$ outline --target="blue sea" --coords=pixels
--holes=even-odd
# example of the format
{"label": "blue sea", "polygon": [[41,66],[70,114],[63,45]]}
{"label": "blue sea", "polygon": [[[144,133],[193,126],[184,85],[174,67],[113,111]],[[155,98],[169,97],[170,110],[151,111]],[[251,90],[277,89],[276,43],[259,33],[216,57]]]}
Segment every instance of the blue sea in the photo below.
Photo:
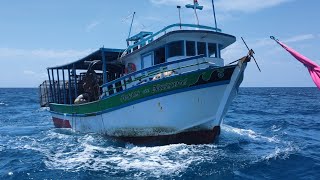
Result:
{"label": "blue sea", "polygon": [[127,143],[122,143],[97,134],[82,134],[66,129],[55,129],[47,109],[38,107],[38,89],[0,89],[0,179],[153,179],[157,178],[162,179],[320,179],[320,91],[316,88],[240,88],[239,94],[231,106],[222,126],[221,134],[217,142],[205,145],[191,145],[179,144],[151,147],[137,146]]}

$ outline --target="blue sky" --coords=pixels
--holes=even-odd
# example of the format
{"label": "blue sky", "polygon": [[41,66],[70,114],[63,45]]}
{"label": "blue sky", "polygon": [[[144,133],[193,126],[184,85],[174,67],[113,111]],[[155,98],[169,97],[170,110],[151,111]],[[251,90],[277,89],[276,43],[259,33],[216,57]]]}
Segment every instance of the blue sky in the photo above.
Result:
{"label": "blue sky", "polygon": [[[46,78],[46,67],[57,65],[76,60],[101,47],[118,48],[126,48],[125,40],[128,34],[131,13],[137,12],[133,30],[135,34],[140,30],[157,31],[167,25],[178,22],[177,4],[183,6],[194,1],[190,0],[119,0],[113,1],[98,0],[82,1],[70,0],[66,1],[58,0],[33,0],[23,1],[13,0],[7,1],[1,0],[0,13],[0,61],[1,65],[0,78],[0,87],[36,87]],[[258,71],[253,62],[249,64],[242,87],[265,87],[310,86],[315,87],[306,69],[290,55],[269,39],[270,34],[275,36],[301,53],[320,64],[320,25],[319,21],[320,15],[320,1],[316,0],[222,0],[215,0],[218,23],[218,27],[225,33],[235,35],[238,41],[223,52],[224,57],[226,62],[230,62],[246,54],[247,50],[241,41],[240,37],[244,37],[250,47],[256,51],[256,58],[262,70],[262,74]],[[199,0],[200,5],[204,5],[204,10],[199,12],[200,24],[213,26],[214,22],[212,17],[211,0]],[[186,23],[194,23],[195,19],[193,13],[190,9],[182,8],[182,21]]]}

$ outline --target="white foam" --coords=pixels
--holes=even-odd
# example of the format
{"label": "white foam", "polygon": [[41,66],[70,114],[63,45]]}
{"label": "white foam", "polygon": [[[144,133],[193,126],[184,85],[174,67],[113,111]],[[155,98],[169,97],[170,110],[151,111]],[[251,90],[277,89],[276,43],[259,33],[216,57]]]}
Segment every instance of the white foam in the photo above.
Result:
{"label": "white foam", "polygon": [[277,127],[276,125],[273,125],[271,128],[272,131],[275,132],[282,130],[281,129],[281,127]]}
{"label": "white foam", "polygon": [[49,111],[51,109],[48,107],[42,107],[38,109],[37,112]]}
{"label": "white foam", "polygon": [[286,159],[288,158],[290,154],[299,150],[298,147],[291,145],[293,144],[288,144],[288,146],[286,147],[275,147],[275,148],[272,153],[269,154],[263,157],[262,159],[267,160],[280,158],[281,159]]}
{"label": "white foam", "polygon": [[123,147],[108,145],[107,140],[93,134],[89,134],[83,135],[72,132],[53,129],[45,132],[42,139],[37,139],[29,136],[12,139],[9,143],[11,148],[26,149],[33,150],[39,152],[45,156],[44,162],[48,169],[56,169],[74,172],[86,170],[99,171],[103,171],[107,173],[115,173],[120,171],[133,172],[135,176],[140,177],[146,175],[158,178],[164,175],[177,175],[203,162],[207,162],[226,161],[227,162],[232,161],[236,166],[240,166],[244,164],[253,163],[268,160],[274,158],[286,158],[296,149],[290,143],[288,144],[273,137],[266,137],[249,129],[242,129],[224,125],[222,127],[222,135],[226,136],[227,140],[227,144],[230,144],[229,140],[233,141],[245,138],[250,140],[251,143],[260,145],[260,142],[268,145],[259,148],[256,152],[251,146],[242,145],[247,154],[242,159],[238,153],[230,152],[218,144],[198,145],[193,145],[177,144],[164,146],[150,147],[141,147],[130,144],[127,144]]}
{"label": "white foam", "polygon": [[95,170],[112,171],[116,170],[133,171],[139,171],[139,172],[151,174],[156,177],[160,177],[162,175],[168,175],[178,173],[186,169],[191,163],[195,162],[202,161],[202,157],[189,155],[192,151],[188,150],[189,146],[183,144],[154,147],[148,147],[126,146],[125,148],[119,147],[114,147],[110,146],[106,147],[91,145],[88,141],[81,143],[81,148],[79,148],[75,151],[64,152],[62,149],[55,153],[47,152],[46,156],[49,157],[45,161],[46,166],[51,169],[61,169],[70,171],[89,170]]}
{"label": "white foam", "polygon": [[4,105],[2,106],[7,106],[9,105],[3,102],[0,102],[0,106]]}
{"label": "white foam", "polygon": [[279,141],[280,140],[275,137],[269,137],[263,136],[250,129],[243,129],[232,127],[227,125],[223,125],[221,129],[222,129],[223,133],[228,132],[226,133],[240,135],[240,137],[245,137],[250,139],[253,140],[261,141],[261,140],[269,142],[273,142],[278,143]]}

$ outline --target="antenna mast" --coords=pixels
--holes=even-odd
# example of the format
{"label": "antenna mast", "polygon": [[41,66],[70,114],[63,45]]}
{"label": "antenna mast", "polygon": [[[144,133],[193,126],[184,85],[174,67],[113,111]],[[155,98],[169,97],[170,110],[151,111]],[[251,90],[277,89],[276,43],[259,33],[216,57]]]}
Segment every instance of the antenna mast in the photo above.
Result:
{"label": "antenna mast", "polygon": [[[130,27],[129,31],[128,38],[129,39],[131,35],[131,32],[133,24],[134,19],[136,12],[134,12],[133,15]],[[127,40],[127,44],[129,47],[129,43]]]}
{"label": "antenna mast", "polygon": [[177,7],[179,12],[179,17],[180,29],[182,29],[181,22],[181,14],[180,9],[181,11],[181,6],[178,5]]}
{"label": "antenna mast", "polygon": [[217,26],[216,15],[215,11],[214,0],[212,0],[213,13],[215,24],[216,32],[217,30]]}

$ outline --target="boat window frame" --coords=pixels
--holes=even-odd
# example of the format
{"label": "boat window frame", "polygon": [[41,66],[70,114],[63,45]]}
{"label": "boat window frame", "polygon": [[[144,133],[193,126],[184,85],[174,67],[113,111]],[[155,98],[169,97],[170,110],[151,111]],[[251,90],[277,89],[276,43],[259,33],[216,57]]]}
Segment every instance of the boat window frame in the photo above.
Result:
{"label": "boat window frame", "polygon": [[[192,56],[196,56],[197,54],[197,47],[196,49],[197,44],[196,46],[197,42],[196,41],[188,40],[186,40],[185,43],[185,56]],[[193,54],[189,54],[189,55],[188,54],[189,51],[187,46],[188,42],[189,42],[193,43],[194,47],[193,48],[193,52],[194,50]]]}
{"label": "boat window frame", "polygon": [[156,57],[156,50],[158,50],[162,48],[164,49],[164,62],[160,63],[157,64],[161,64],[167,62],[167,50],[166,45],[162,45],[164,46],[160,46],[152,50],[151,52],[153,52],[153,65],[158,65],[155,63]]}
{"label": "boat window frame", "polygon": [[[185,56],[185,51],[184,53],[185,47],[185,41],[183,40],[175,40],[177,41],[173,41],[166,44],[166,48],[167,52],[166,55],[167,53],[166,59],[179,56]],[[170,45],[174,43],[178,43],[179,41],[181,44],[181,54],[179,55],[175,55],[171,56],[170,53],[171,53],[170,49]]]}
{"label": "boat window frame", "polygon": [[[218,58],[218,44],[216,43],[210,43],[212,42],[209,43],[208,41],[207,46],[207,57],[214,58]],[[214,45],[214,49],[213,47],[214,50],[214,53],[211,53],[209,47],[210,49],[210,45]],[[213,55],[215,56],[212,56]]]}
{"label": "boat window frame", "polygon": [[[196,55],[205,55],[205,57],[208,57],[208,50],[207,49],[208,45],[207,44],[209,43],[201,41],[196,41]],[[199,54],[199,43],[204,43],[205,46],[204,50],[205,50],[204,54]]]}

